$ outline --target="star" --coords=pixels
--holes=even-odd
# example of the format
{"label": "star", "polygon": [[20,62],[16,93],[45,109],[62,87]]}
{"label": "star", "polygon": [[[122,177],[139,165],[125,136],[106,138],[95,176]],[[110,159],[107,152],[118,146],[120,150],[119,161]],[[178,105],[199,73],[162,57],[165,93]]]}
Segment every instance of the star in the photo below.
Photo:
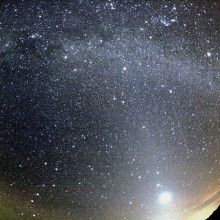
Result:
{"label": "star", "polygon": [[172,197],[171,193],[167,192],[164,192],[159,195],[159,200],[160,204],[165,205],[167,205],[171,203],[172,201]]}

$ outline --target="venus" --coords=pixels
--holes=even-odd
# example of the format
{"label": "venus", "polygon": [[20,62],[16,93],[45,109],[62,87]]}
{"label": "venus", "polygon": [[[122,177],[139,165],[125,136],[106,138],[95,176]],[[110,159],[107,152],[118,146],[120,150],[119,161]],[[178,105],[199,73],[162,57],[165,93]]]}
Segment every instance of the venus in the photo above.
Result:
{"label": "venus", "polygon": [[162,192],[164,193],[161,193],[159,197],[159,201],[162,205],[166,205],[171,203],[172,201],[172,197],[171,193],[167,192]]}

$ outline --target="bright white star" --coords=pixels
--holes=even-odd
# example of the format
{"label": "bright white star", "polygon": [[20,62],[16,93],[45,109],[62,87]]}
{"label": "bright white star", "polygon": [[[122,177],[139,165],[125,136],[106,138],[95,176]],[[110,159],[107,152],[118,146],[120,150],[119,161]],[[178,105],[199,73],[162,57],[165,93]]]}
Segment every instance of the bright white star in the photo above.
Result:
{"label": "bright white star", "polygon": [[172,200],[172,195],[168,192],[164,192],[160,194],[159,198],[159,202],[163,205],[170,204]]}

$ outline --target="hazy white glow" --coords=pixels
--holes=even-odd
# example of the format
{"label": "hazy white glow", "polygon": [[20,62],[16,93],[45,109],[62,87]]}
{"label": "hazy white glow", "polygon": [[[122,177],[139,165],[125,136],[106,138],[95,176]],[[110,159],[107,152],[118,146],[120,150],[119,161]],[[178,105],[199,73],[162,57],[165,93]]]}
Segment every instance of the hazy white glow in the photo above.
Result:
{"label": "hazy white glow", "polygon": [[164,205],[169,204],[171,203],[172,199],[172,195],[168,192],[164,192],[160,194],[159,198],[159,202]]}

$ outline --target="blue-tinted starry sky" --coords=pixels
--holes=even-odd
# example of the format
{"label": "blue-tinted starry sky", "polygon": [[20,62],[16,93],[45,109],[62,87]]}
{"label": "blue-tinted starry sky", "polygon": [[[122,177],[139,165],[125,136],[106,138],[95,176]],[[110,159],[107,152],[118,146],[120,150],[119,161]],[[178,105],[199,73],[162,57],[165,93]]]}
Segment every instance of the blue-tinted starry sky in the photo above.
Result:
{"label": "blue-tinted starry sky", "polygon": [[[219,200],[220,136],[219,112],[220,66],[220,20],[218,16],[220,7],[219,1],[88,1],[49,1],[29,2],[25,1],[2,3],[0,7],[0,46],[1,124],[0,169],[2,190],[10,188],[10,196],[17,196],[21,191],[23,199],[35,207],[49,207],[40,212],[33,208],[29,214],[24,211],[17,211],[18,217],[43,219],[44,212],[56,212],[64,218],[77,219],[130,219],[134,220],[151,219],[183,219],[200,209],[206,200],[208,205]],[[166,191],[171,197],[170,201],[160,202],[160,195]]]}

